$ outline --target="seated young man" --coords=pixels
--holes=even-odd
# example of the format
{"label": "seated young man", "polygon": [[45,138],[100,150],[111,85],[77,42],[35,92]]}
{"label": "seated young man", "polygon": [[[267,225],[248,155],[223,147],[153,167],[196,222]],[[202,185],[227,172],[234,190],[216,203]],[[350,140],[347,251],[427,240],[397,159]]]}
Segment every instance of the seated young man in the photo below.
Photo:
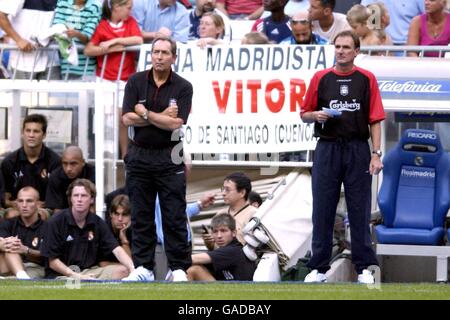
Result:
{"label": "seated young man", "polygon": [[212,233],[217,249],[204,253],[192,254],[192,265],[187,271],[188,280],[198,280],[207,281],[224,280],[229,281],[233,280],[252,281],[256,265],[246,257],[242,250],[243,246],[236,238],[236,221],[230,214],[226,213],[215,215],[211,221]]}
{"label": "seated young man", "polygon": [[[104,221],[95,214],[90,212],[90,208],[94,201],[96,193],[95,186],[92,182],[86,179],[77,179],[71,183],[67,191],[70,207],[53,216],[48,222],[48,227],[42,247],[42,255],[48,258],[48,265],[46,272],[46,278],[68,277],[77,278],[83,280],[99,279],[104,280],[117,280],[125,277],[135,269],[130,257],[118,243]],[[99,259],[112,253],[120,263],[103,267],[97,265]]]}
{"label": "seated young man", "polygon": [[[109,219],[106,219],[106,222],[114,237],[130,258],[131,256],[131,250],[130,246],[131,242],[131,210],[128,196],[124,194],[117,194],[112,201],[110,207],[109,215]],[[110,254],[105,257],[101,257],[99,265],[104,266],[119,262],[112,252]]]}
{"label": "seated young man", "polygon": [[5,275],[15,275],[17,279],[44,278],[44,262],[41,256],[40,251],[41,242],[45,231],[45,223],[40,217],[38,212],[39,200],[39,194],[37,190],[29,186],[19,190],[16,200],[16,204],[18,216],[7,219],[0,224],[0,274]]}

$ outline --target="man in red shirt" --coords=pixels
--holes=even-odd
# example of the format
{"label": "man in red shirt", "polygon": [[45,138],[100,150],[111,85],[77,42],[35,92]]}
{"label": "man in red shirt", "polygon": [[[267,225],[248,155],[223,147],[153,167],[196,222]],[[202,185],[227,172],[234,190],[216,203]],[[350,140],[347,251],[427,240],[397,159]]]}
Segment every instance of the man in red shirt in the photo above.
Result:
{"label": "man in red shirt", "polygon": [[[350,31],[343,31],[334,38],[336,66],[329,69],[319,71],[312,77],[301,111],[301,117],[304,122],[310,123],[314,122],[315,136],[319,138],[315,151],[312,172],[313,212],[313,224],[312,257],[307,266],[313,271],[305,278],[305,282],[326,282],[325,273],[329,268],[332,249],[333,229],[337,205],[340,197],[341,186],[343,182],[351,230],[352,260],[358,274],[358,283],[374,283],[374,277],[367,268],[371,265],[379,265],[371,245],[369,222],[371,210],[371,190],[372,174],[378,174],[382,168],[380,144],[381,144],[381,122],[385,116],[380,94],[375,76],[370,72],[354,65],[354,59],[359,54],[360,42],[358,36]],[[371,153],[367,139],[371,138],[373,151]]]}

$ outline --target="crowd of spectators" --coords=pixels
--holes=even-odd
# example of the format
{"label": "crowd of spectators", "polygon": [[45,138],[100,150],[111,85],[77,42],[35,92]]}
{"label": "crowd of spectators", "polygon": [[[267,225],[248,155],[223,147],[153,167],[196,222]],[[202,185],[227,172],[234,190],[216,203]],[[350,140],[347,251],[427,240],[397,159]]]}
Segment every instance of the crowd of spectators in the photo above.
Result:
{"label": "crowd of spectators", "polygon": [[[307,17],[302,16],[302,20],[311,24],[312,32],[330,43],[338,32],[351,28],[360,36],[362,45],[448,45],[450,41],[450,21],[447,17],[449,5],[448,0],[372,0],[350,1],[322,0],[272,0],[264,2],[260,0],[197,0],[193,1],[169,0],[28,0],[16,1],[0,0],[0,37],[2,42],[16,44],[19,50],[2,51],[1,77],[14,75],[15,79],[58,79],[75,80],[95,76],[110,80],[126,80],[136,69],[134,53],[129,52],[122,56],[126,46],[150,42],[158,35],[169,36],[179,42],[194,41],[201,47],[240,41],[242,37],[236,38],[233,34],[233,28],[241,28],[249,24],[240,24],[236,21],[253,20],[253,25],[247,32],[261,32],[269,39],[269,43],[302,44],[302,41],[294,40],[299,19],[294,17],[301,12],[309,11]],[[53,42],[59,45],[59,55],[50,49],[37,54],[35,49]],[[75,47],[85,46],[85,51],[69,50],[71,46]],[[262,36],[249,36],[259,40],[254,43],[261,43]],[[423,56],[438,56],[437,51]],[[324,41],[312,41],[311,44],[322,44]],[[408,56],[418,56],[416,52],[410,52]]]}

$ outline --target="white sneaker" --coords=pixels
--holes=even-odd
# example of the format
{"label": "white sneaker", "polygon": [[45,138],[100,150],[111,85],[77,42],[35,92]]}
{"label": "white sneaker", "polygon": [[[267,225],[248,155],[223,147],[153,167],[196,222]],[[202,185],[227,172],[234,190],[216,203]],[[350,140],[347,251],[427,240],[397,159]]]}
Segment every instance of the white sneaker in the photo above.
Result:
{"label": "white sneaker", "polygon": [[172,275],[171,280],[174,282],[183,282],[188,281],[186,272],[185,271],[181,269],[177,269],[177,270],[172,271]]}
{"label": "white sneaker", "polygon": [[368,269],[364,269],[361,274],[358,275],[358,280],[357,278],[358,283],[363,284],[374,284],[375,282],[374,276],[372,274]]}
{"label": "white sneaker", "polygon": [[141,266],[137,268],[126,277],[121,280],[124,281],[132,281],[147,282],[154,281],[154,275],[152,271],[147,269],[142,266]]}
{"label": "white sneaker", "polygon": [[16,278],[20,280],[28,280],[32,278],[23,270],[16,272]]}
{"label": "white sneaker", "polygon": [[313,269],[305,278],[303,282],[308,283],[327,282],[327,279],[324,273],[319,273],[317,269]]}
{"label": "white sneaker", "polygon": [[171,269],[169,269],[166,275],[165,280],[166,281],[173,281],[173,274]]}

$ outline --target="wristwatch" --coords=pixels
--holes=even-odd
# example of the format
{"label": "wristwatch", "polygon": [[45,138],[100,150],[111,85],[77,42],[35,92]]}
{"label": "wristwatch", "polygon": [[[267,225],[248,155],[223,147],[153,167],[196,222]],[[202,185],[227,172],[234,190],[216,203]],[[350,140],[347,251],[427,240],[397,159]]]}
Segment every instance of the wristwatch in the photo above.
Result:
{"label": "wristwatch", "polygon": [[148,120],[148,113],[147,112],[148,111],[144,112],[141,116],[144,120]]}
{"label": "wristwatch", "polygon": [[381,158],[382,156],[382,151],[380,150],[374,150],[373,149],[372,154],[376,154],[377,156]]}

